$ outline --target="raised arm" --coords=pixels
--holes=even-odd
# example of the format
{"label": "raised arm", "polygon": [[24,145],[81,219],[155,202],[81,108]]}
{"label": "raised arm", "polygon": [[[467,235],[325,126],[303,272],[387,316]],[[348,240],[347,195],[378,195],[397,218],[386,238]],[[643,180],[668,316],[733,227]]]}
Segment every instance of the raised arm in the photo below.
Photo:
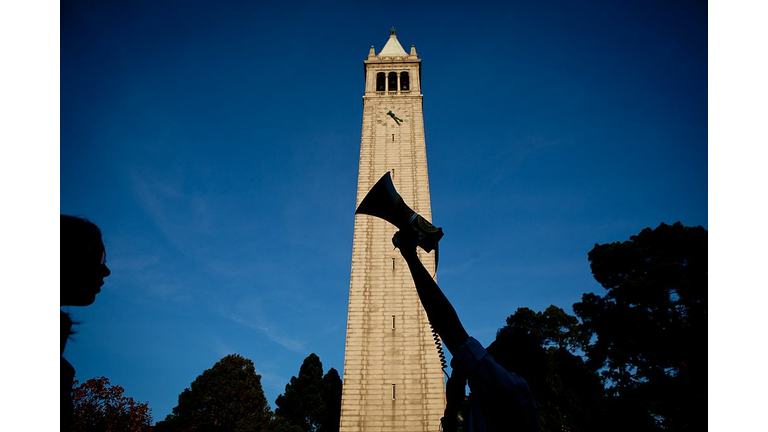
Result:
{"label": "raised arm", "polygon": [[454,353],[466,342],[469,337],[459,319],[455,310],[417,256],[416,243],[412,237],[398,232],[393,239],[393,243],[399,250],[408,265],[414,281],[417,292],[431,324],[440,336],[443,342],[450,352]]}

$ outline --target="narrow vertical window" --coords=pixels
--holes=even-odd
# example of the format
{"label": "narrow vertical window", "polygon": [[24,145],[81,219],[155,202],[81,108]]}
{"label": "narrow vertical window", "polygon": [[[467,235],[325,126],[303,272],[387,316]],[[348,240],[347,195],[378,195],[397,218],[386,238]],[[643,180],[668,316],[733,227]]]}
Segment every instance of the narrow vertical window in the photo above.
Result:
{"label": "narrow vertical window", "polygon": [[392,269],[395,270],[395,258],[392,258]]}
{"label": "narrow vertical window", "polygon": [[395,329],[396,327],[396,316],[394,315],[392,315],[392,329]]}
{"label": "narrow vertical window", "polygon": [[385,73],[383,72],[378,72],[376,76],[376,91],[379,92],[384,92],[385,90]]}
{"label": "narrow vertical window", "polygon": [[393,92],[397,91],[398,87],[398,76],[397,72],[390,72],[388,75],[388,85],[387,90]]}
{"label": "narrow vertical window", "polygon": [[391,394],[392,400],[395,400],[396,398],[396,384],[392,384],[391,387]]}
{"label": "narrow vertical window", "polygon": [[400,90],[404,91],[408,91],[409,89],[409,73],[404,71],[400,73]]}
{"label": "narrow vertical window", "polygon": [[392,139],[393,143],[395,140],[395,136],[396,135],[392,134]]}

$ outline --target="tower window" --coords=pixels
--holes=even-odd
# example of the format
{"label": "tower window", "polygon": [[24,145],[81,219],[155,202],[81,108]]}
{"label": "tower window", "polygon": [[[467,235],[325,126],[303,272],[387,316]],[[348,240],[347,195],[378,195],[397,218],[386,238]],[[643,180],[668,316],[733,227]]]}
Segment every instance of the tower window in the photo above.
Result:
{"label": "tower window", "polygon": [[388,77],[388,91],[397,91],[398,85],[397,80],[398,82],[398,76],[397,72],[389,72]]}
{"label": "tower window", "polygon": [[409,73],[407,72],[401,72],[400,75],[400,90],[404,91],[408,91],[409,89]]}
{"label": "tower window", "polygon": [[376,91],[380,91],[382,92],[386,90],[385,85],[385,73],[383,72],[379,72],[376,76]]}
{"label": "tower window", "polygon": [[396,327],[396,316],[394,315],[392,315],[392,329],[395,329]]}
{"label": "tower window", "polygon": [[396,384],[392,384],[391,387],[391,394],[392,400],[395,400],[396,398]]}

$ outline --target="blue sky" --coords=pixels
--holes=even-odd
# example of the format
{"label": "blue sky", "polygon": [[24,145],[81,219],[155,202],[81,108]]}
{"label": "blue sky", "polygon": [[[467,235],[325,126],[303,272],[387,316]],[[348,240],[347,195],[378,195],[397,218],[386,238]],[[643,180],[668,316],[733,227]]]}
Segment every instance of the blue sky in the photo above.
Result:
{"label": "blue sky", "polygon": [[60,212],[88,217],[102,228],[112,274],[92,307],[68,309],[81,325],[65,353],[81,380],[104,375],[137,400],[148,401],[156,421],[164,419],[194,378],[227,354],[237,353],[253,360],[271,406],[309,353],[317,353],[325,366],[342,372],[364,84],[363,62],[371,45],[380,51],[393,25],[404,48],[414,45],[423,61],[422,84],[433,219],[444,230],[438,280],[470,333],[486,345],[518,306],[542,310],[552,303],[569,311],[583,293],[602,291],[591,277],[587,255],[595,243],[619,241],[661,222],[708,226],[707,6],[705,2],[424,2],[400,10],[395,2],[293,2],[115,1],[110,2],[64,2],[61,7],[60,57]]}

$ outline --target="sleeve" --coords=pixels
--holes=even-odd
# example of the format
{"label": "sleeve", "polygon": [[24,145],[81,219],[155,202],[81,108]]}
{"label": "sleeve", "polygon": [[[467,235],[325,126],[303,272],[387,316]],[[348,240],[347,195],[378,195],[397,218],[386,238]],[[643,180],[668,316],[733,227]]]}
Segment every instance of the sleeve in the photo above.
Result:
{"label": "sleeve", "polygon": [[457,351],[454,355],[451,364],[453,368],[461,370],[466,374],[469,374],[475,371],[480,365],[483,358],[487,356],[487,352],[483,346],[474,338],[470,336],[464,344]]}
{"label": "sleeve", "polygon": [[519,412],[521,417],[527,420],[528,427],[520,430],[535,430],[536,418],[536,404],[527,382],[523,378],[499,365],[477,340],[471,337],[457,352],[451,363],[453,367],[466,373],[471,391],[484,400],[493,401],[501,405],[512,404],[514,410]]}

